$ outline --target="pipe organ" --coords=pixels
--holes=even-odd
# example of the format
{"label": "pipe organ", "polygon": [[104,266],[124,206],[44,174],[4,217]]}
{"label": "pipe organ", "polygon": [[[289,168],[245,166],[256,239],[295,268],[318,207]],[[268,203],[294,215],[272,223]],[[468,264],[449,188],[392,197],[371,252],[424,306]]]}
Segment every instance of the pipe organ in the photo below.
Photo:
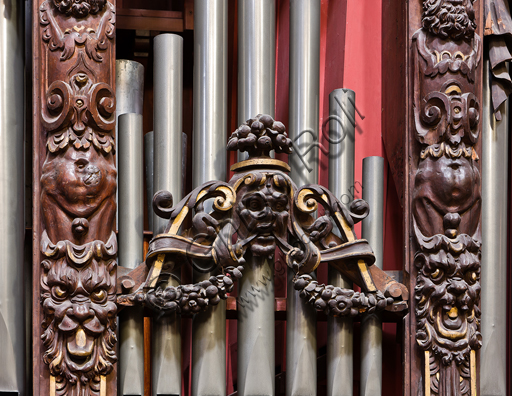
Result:
{"label": "pipe organ", "polygon": [[[0,0],[0,238],[0,356],[6,368],[0,371],[0,394],[67,396],[159,395],[229,396],[390,395],[385,385],[387,323],[392,323],[401,344],[403,394],[407,396],[472,396],[506,394],[507,352],[508,279],[509,115],[507,96],[512,90],[508,67],[512,19],[505,0],[384,0],[373,10],[346,0],[183,0],[145,4],[139,0]],[[382,72],[372,90],[381,97],[381,108],[358,107],[362,91],[349,89],[353,80],[329,75],[346,66],[345,55],[357,51],[351,31],[359,21],[350,18],[359,7],[380,17],[381,54],[364,54],[368,62],[382,62]],[[369,155],[364,133],[374,135],[379,156]],[[363,130],[365,116],[379,121],[377,130]],[[140,61],[116,59],[116,50]],[[32,204],[32,224],[24,228]]]}

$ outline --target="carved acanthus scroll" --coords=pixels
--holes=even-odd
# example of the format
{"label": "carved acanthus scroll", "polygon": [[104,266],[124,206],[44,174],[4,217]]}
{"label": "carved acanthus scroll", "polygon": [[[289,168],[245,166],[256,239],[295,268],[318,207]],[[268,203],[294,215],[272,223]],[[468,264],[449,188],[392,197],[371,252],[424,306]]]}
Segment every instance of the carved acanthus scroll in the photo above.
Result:
{"label": "carved acanthus scroll", "polygon": [[414,92],[413,127],[411,132],[418,143],[411,143],[414,161],[411,176],[411,236],[415,243],[414,265],[417,271],[414,294],[417,344],[424,352],[424,393],[431,395],[477,395],[476,352],[481,346],[480,321],[480,253],[481,189],[478,140],[481,128],[481,114],[478,84],[481,79],[481,40],[476,31],[476,23],[472,0],[423,0],[422,27],[412,37],[412,61]]}
{"label": "carved acanthus scroll", "polygon": [[34,44],[42,63],[34,69],[41,77],[35,104],[36,111],[40,113],[40,122],[35,129],[35,141],[45,141],[44,145],[36,146],[39,174],[40,194],[37,198],[40,204],[39,220],[42,226],[39,237],[40,255],[40,268],[35,271],[40,280],[41,318],[35,318],[36,327],[42,325],[40,359],[44,362],[35,378],[41,378],[38,385],[41,394],[85,396],[115,394],[116,378],[112,375],[116,360],[116,301],[117,243],[114,231],[116,182],[114,154],[115,103],[114,84],[114,40],[115,9],[113,4],[105,0],[81,0],[77,1],[47,0],[38,5],[37,19],[40,30],[40,41]]}

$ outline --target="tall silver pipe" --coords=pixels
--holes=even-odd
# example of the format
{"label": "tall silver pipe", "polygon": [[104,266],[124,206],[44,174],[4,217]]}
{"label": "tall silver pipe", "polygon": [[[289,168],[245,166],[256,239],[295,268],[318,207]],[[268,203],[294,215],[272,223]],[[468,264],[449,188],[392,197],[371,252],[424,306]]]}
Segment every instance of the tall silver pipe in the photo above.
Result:
{"label": "tall silver pipe", "polygon": [[[227,127],[227,27],[228,21],[227,4],[226,0],[195,0],[194,5],[194,119],[192,180],[194,188],[210,180],[226,180],[227,157],[226,153]],[[193,325],[192,352],[192,396],[222,396],[226,394],[226,305],[223,301],[206,312],[197,314],[194,318]],[[194,273],[194,282],[207,279],[215,273]]]}
{"label": "tall silver pipe", "polygon": [[[259,395],[275,395],[275,353],[274,296],[273,275],[274,261],[255,257],[248,257],[244,274],[239,284],[239,296],[245,296],[254,288],[264,288],[265,293],[258,293],[257,304],[251,296],[246,296],[254,303],[250,307],[239,305],[239,318],[237,330],[239,343],[238,358],[238,391],[240,396]],[[243,0],[238,2],[238,121],[241,123],[258,114],[274,115],[275,101],[275,0]],[[239,153],[238,159],[243,161],[246,157],[245,153]],[[267,285],[260,285],[263,280]]]}
{"label": "tall silver pipe", "polygon": [[[362,238],[368,240],[374,252],[376,259],[375,265],[382,269],[383,263],[383,232],[384,158],[376,156],[363,158],[363,189],[362,196],[368,203],[370,207],[370,214],[362,222]],[[361,323],[361,377],[360,396],[378,396],[382,394],[382,326],[380,315],[376,314],[365,315]]]}
{"label": "tall silver pipe", "polygon": [[481,396],[505,395],[507,374],[506,367],[506,341],[507,295],[506,291],[507,281],[507,213],[508,155],[509,115],[508,101],[501,106],[502,121],[496,121],[492,110],[489,62],[487,59],[484,64],[482,149],[482,231],[481,310],[482,314],[481,329],[483,345],[480,354],[480,392]]}
{"label": "tall silver pipe", "polygon": [[25,341],[24,312],[24,215],[24,79],[24,14],[23,1],[0,0],[0,158],[0,229],[2,237],[0,241],[0,361],[4,362],[0,375],[0,394],[7,392],[16,392],[23,396],[25,389]]}
{"label": "tall silver pipe", "polygon": [[[166,190],[171,192],[175,205],[182,197],[182,106],[183,84],[183,38],[173,34],[162,34],[155,37],[154,44],[154,184],[154,191]],[[153,320],[152,380],[153,395],[181,395],[181,322],[178,315]],[[153,232],[155,236],[163,231],[168,221],[155,215],[153,222]],[[180,283],[179,269],[169,280],[169,285],[176,286]]]}
{"label": "tall silver pipe", "polygon": [[[238,124],[242,123],[258,114],[267,114],[274,116],[275,110],[275,0],[243,0],[238,3],[238,109]],[[239,161],[246,159],[246,153],[238,153]]]}
{"label": "tall silver pipe", "polygon": [[275,395],[275,344],[274,293],[274,264],[273,260],[262,259],[258,257],[249,256],[245,265],[244,276],[240,282],[238,302],[238,394],[245,396],[259,395],[266,396]]}
{"label": "tall silver pipe", "polygon": [[118,118],[121,114],[130,113],[143,114],[144,77],[144,69],[143,65],[137,62],[129,60],[116,60],[116,115]]}
{"label": "tall silver pipe", "polygon": [[153,187],[154,167],[154,132],[152,131],[144,134],[144,155],[145,171],[146,193],[146,199],[148,219],[149,230],[153,230],[153,217],[152,200],[155,192]]}
{"label": "tall silver pipe", "polygon": [[[120,266],[132,269],[136,268],[143,260],[143,223],[144,215],[143,192],[143,181],[142,114],[126,113],[117,118],[119,122],[117,139],[118,143],[118,194],[119,214],[118,241],[119,245],[118,262]],[[144,395],[144,346],[143,323],[143,309],[133,307],[120,312],[120,343],[119,366],[119,389],[120,395]]]}
{"label": "tall silver pipe", "polygon": [[[294,146],[294,152],[290,157],[291,177],[300,189],[303,184],[318,183],[318,154],[319,126],[319,69],[320,27],[320,0],[291,0],[290,5],[290,49],[289,134]],[[301,299],[292,284],[293,272],[288,270],[287,313],[287,360],[286,391],[288,396],[317,395],[317,374],[316,313],[313,306]]]}
{"label": "tall silver pipe", "polygon": [[[143,65],[137,62],[129,60],[116,60],[116,120],[121,114],[130,113],[143,114],[144,73],[144,69]],[[119,207],[118,205],[116,216],[117,226],[119,223]],[[119,121],[116,125],[116,136],[118,136],[119,126]],[[116,156],[116,169],[119,169],[118,156]],[[118,149],[118,142],[116,138],[116,153]]]}
{"label": "tall silver pipe", "polygon": [[[353,200],[355,143],[355,92],[348,89],[336,89],[329,94],[329,189],[343,204],[347,205]],[[351,318],[336,318],[329,316],[328,320],[327,353],[327,396],[353,396],[353,322]],[[352,282],[341,275],[339,271],[330,266],[328,270],[328,283],[337,287],[352,288]]]}

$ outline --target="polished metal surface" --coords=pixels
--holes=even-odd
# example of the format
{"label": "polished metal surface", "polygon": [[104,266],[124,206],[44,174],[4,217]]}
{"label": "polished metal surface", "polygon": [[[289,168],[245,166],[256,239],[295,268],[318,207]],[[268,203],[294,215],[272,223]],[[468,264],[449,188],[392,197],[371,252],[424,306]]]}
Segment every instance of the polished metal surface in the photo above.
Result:
{"label": "polished metal surface", "polygon": [[144,68],[142,64],[134,61],[121,59],[123,60],[116,60],[116,115],[118,118],[121,114],[130,113],[143,114],[144,76]]}
{"label": "polished metal surface", "polygon": [[[24,10],[24,1],[0,0],[0,217],[0,231],[2,236],[0,240],[0,360],[3,364],[0,370],[0,395],[4,392],[12,392],[24,395],[26,390],[25,369],[24,274],[24,187],[24,125],[25,121],[24,108]],[[30,327],[30,323],[25,324]]]}
{"label": "polished metal surface", "polygon": [[245,265],[244,275],[240,281],[238,295],[238,381],[237,385],[238,395],[245,396],[259,395],[264,396],[275,395],[275,354],[274,285],[274,262],[258,257],[249,256]]}
{"label": "polished metal surface", "polygon": [[[144,217],[143,190],[143,157],[142,114],[126,113],[118,117],[118,133],[117,137],[118,147],[117,155],[118,159],[118,208],[119,213],[118,242],[118,265],[128,268],[133,269],[143,262],[143,221]],[[119,368],[119,395],[144,395],[144,355],[143,310],[138,307],[123,310],[119,315],[120,319]]]}
{"label": "polished metal surface", "polygon": [[153,182],[154,172],[154,132],[152,131],[144,134],[144,156],[145,172],[146,194],[146,203],[147,209],[149,230],[153,230],[153,213],[152,202],[154,194]]}
{"label": "polished metal surface", "polygon": [[[249,257],[242,278],[239,282],[239,295],[249,300],[250,308],[238,307],[244,312],[244,317],[241,321],[240,311],[237,329],[238,339],[238,395],[243,396],[261,395],[260,396],[274,395],[275,387],[275,357],[274,295],[273,276],[274,261],[261,258]],[[275,101],[275,0],[240,0],[238,4],[238,120],[239,124],[261,113],[274,115]],[[254,292],[258,297],[254,297],[249,293],[254,288],[265,291],[264,293]],[[246,153],[239,153],[238,160],[246,159]],[[260,285],[263,280],[265,286]]]}
{"label": "polished metal surface", "polygon": [[[165,190],[172,192],[174,204],[178,203],[182,196],[182,103],[183,81],[183,38],[173,34],[162,34],[155,37],[154,44],[154,191]],[[152,389],[153,395],[181,395],[181,322],[178,316],[174,315],[169,317],[155,318],[153,322],[152,367]],[[168,221],[154,215],[153,222],[153,231],[154,235],[162,233]],[[169,281],[169,285],[177,286],[180,280],[179,269]]]}
{"label": "polished metal surface", "polygon": [[481,303],[481,330],[483,346],[480,351],[480,396],[487,396],[505,395],[507,392],[506,385],[508,373],[506,368],[507,318],[507,210],[508,204],[507,199],[508,169],[511,163],[508,157],[509,111],[507,100],[501,107],[502,120],[497,122],[492,111],[489,63],[488,59],[484,63],[482,135],[482,212]]}
{"label": "polished metal surface", "polygon": [[[268,114],[274,117],[275,111],[275,11],[276,5],[274,0],[240,0],[238,4],[238,125],[259,114]],[[239,152],[238,157],[239,161],[246,159],[246,153]]]}
{"label": "polished metal surface", "polygon": [[[329,189],[343,204],[347,205],[354,199],[354,168],[355,146],[355,92],[348,89],[336,89],[329,94]],[[353,322],[351,318],[329,317],[327,331],[327,396],[353,396]],[[352,288],[352,282],[344,277],[335,268],[328,266],[328,283],[337,287]]]}
{"label": "polished metal surface", "polygon": [[[118,136],[119,130],[119,121],[118,119],[121,114],[130,113],[143,114],[144,73],[144,69],[143,65],[137,62],[129,60],[116,60],[116,119],[118,120],[116,124],[116,136]],[[116,226],[119,227],[119,204],[116,209]],[[119,169],[118,157],[116,154],[116,169]],[[115,142],[117,153],[118,147],[117,138]]]}
{"label": "polished metal surface", "polygon": [[[382,269],[383,265],[383,231],[384,169],[384,158],[376,156],[363,158],[363,185],[362,198],[367,201],[370,207],[370,213],[362,222],[362,238],[367,240],[372,248],[376,258],[375,265]],[[382,394],[382,323],[379,314],[370,314],[364,316],[361,323],[361,357],[360,396],[378,396]]]}
{"label": "polished metal surface", "polygon": [[[228,16],[226,0],[194,0],[194,105],[193,158],[192,179],[193,187],[197,187],[210,180],[226,180],[227,162],[226,146],[227,136],[227,56],[228,52],[227,33]],[[226,396],[226,303],[223,301],[216,306],[195,316],[193,322],[192,353],[192,396]],[[194,273],[194,282],[207,279],[217,273]]]}
{"label": "polished metal surface", "polygon": [[[299,188],[304,185],[318,183],[318,151],[319,129],[319,90],[320,26],[320,0],[290,0],[290,60],[289,121],[288,132],[295,151],[290,155],[291,177]],[[288,270],[287,321],[286,392],[288,396],[317,395],[317,368],[316,313],[313,306],[301,299],[292,284],[293,272]]]}

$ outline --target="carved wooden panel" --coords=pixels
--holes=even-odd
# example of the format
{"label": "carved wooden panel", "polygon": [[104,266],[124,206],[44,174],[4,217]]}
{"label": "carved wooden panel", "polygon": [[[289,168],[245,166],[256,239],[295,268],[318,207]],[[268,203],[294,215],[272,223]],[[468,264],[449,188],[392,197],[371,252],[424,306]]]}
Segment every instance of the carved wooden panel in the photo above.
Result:
{"label": "carved wooden panel", "polygon": [[33,351],[34,355],[34,395],[74,395],[79,396],[116,394],[116,271],[117,243],[114,231],[116,180],[114,153],[115,97],[114,91],[115,75],[115,6],[107,0],[40,0],[34,2],[33,44],[34,50],[34,299]]}
{"label": "carved wooden panel", "polygon": [[480,318],[481,197],[480,158],[482,55],[481,28],[479,24],[482,1],[462,0],[409,0],[408,108],[407,164],[406,207],[407,265],[410,277],[410,289],[413,293],[406,344],[406,394],[417,395],[461,396],[478,394],[478,374],[477,351],[481,347]]}

